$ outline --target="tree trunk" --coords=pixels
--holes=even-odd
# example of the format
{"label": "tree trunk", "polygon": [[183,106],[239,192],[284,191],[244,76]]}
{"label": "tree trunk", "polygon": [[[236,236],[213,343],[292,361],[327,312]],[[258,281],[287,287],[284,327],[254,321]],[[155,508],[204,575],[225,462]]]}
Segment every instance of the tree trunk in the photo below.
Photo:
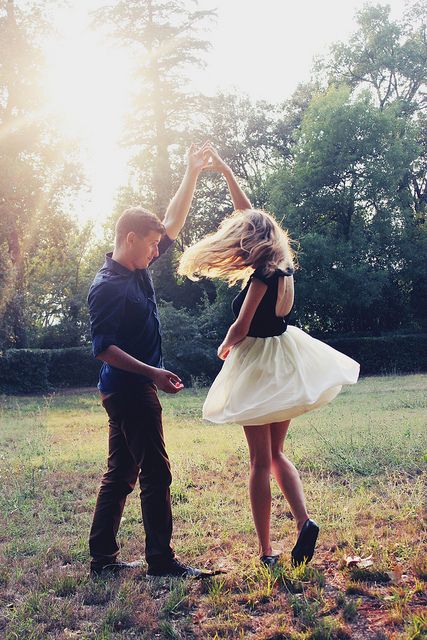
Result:
{"label": "tree trunk", "polygon": [[168,143],[166,125],[166,115],[163,107],[161,95],[161,82],[153,39],[151,37],[153,21],[152,8],[152,2],[149,0],[148,8],[149,24],[147,31],[148,35],[148,47],[150,58],[150,73],[153,85],[155,138],[156,157],[153,176],[153,188],[155,193],[154,208],[157,214],[163,217],[172,195],[172,175],[168,150]]}

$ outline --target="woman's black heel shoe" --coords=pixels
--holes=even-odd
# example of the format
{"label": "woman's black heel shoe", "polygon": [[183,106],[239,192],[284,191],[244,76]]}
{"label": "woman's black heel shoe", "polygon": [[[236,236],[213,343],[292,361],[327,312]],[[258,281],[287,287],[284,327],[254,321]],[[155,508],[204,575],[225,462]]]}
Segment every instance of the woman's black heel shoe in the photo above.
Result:
{"label": "woman's black heel shoe", "polygon": [[278,562],[280,555],[264,555],[260,557],[260,560],[263,565],[267,567],[271,567],[275,566]]}
{"label": "woman's black heel shoe", "polygon": [[319,527],[316,522],[310,519],[307,519],[302,528],[298,537],[296,544],[292,550],[291,555],[292,565],[295,566],[304,562],[308,563],[312,559],[319,531]]}

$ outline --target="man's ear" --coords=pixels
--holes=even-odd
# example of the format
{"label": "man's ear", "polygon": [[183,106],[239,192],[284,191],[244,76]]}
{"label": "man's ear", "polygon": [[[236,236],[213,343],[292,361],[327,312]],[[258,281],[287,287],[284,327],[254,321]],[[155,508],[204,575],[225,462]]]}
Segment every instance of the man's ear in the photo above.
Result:
{"label": "man's ear", "polygon": [[128,246],[132,246],[136,235],[134,231],[129,231],[126,237],[126,245]]}

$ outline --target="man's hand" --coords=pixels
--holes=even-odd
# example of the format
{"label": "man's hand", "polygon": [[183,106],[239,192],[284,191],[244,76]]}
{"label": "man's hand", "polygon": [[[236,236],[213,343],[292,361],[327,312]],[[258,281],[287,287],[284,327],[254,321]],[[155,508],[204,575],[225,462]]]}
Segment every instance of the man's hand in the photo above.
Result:
{"label": "man's hand", "polygon": [[179,377],[175,374],[167,370],[163,369],[159,369],[153,368],[154,370],[151,376],[155,385],[164,392],[173,394],[177,393],[183,389],[184,385]]}
{"label": "man's hand", "polygon": [[207,141],[199,150],[194,143],[190,147],[187,153],[187,168],[180,186],[169,204],[163,221],[168,237],[173,240],[176,239],[185,223],[191,204],[197,180],[201,171],[208,163],[210,155],[209,143]]}
{"label": "man's hand", "polygon": [[198,174],[207,166],[212,153],[211,148],[210,142],[206,141],[199,149],[193,142],[191,145],[187,153],[187,159],[188,169]]}

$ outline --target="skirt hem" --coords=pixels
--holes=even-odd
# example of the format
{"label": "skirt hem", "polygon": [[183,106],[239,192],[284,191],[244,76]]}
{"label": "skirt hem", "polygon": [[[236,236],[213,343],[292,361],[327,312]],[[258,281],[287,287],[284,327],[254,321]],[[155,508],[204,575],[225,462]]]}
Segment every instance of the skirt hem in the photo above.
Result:
{"label": "skirt hem", "polygon": [[238,415],[232,416],[232,415],[222,418],[207,417],[203,415],[204,420],[217,424],[238,424],[242,426],[259,426],[286,421],[292,419],[321,407],[333,400],[338,395],[342,388],[342,384],[325,390],[318,399],[311,403],[304,405],[289,407],[272,413],[246,419]]}
{"label": "skirt hem", "polygon": [[220,424],[234,423],[246,426],[254,426],[289,420],[326,404],[336,397],[344,384],[353,384],[357,382],[360,368],[357,362],[326,344],[310,336],[296,326],[288,325],[287,330],[281,336],[264,338],[247,337],[231,350],[210,389],[203,406],[203,418],[213,423]]}

